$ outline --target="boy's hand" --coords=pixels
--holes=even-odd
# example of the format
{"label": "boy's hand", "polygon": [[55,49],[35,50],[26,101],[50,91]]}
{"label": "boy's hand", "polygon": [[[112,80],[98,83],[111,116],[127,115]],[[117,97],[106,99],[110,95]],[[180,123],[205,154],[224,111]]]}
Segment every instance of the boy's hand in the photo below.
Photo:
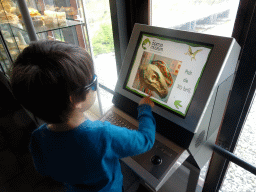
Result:
{"label": "boy's hand", "polygon": [[154,103],[155,102],[151,101],[150,96],[149,96],[147,97],[142,98],[140,102],[139,101],[139,105],[146,104],[151,106],[152,109],[154,107]]}

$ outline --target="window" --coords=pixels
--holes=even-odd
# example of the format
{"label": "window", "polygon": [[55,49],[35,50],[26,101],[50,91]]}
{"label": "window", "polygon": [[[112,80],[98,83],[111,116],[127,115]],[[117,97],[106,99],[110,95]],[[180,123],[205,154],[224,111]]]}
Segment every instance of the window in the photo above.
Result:
{"label": "window", "polygon": [[[109,0],[86,0],[84,5],[85,9],[87,23],[89,36],[91,41],[92,49],[94,57],[95,68],[98,75],[99,83],[108,88],[114,90],[117,79],[117,73],[115,57],[113,36],[111,19],[110,14]],[[100,97],[102,102],[103,112],[105,112],[112,104],[112,94],[101,88],[100,89]]]}
{"label": "window", "polygon": [[230,37],[232,34],[234,23],[235,18],[238,7],[238,0],[200,0],[202,1],[194,0],[171,0],[173,1],[165,0],[152,0],[152,25],[161,27],[170,28],[181,30],[185,30],[190,31],[215,35],[228,36]]}

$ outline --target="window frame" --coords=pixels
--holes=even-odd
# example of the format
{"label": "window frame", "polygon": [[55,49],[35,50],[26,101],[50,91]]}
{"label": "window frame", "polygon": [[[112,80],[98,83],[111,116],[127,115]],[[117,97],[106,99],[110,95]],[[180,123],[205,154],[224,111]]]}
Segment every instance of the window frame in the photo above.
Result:
{"label": "window frame", "polygon": [[109,1],[110,5],[110,8],[112,24],[114,43],[115,53],[116,57],[117,73],[119,74],[122,65],[122,61],[124,57],[133,28],[134,24],[137,23],[145,24],[149,25],[151,20],[150,16],[151,6],[151,0],[143,0],[139,1],[133,0],[111,0]]}

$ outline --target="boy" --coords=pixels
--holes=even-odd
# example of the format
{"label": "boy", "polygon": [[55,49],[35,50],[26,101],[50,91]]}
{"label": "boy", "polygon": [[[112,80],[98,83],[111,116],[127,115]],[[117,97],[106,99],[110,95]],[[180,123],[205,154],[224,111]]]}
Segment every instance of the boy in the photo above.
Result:
{"label": "boy", "polygon": [[92,106],[95,100],[97,85],[97,78],[94,72],[92,59],[88,53],[83,49],[70,44],[56,41],[38,41],[30,44],[18,57],[14,64],[11,82],[14,95],[22,105],[36,116],[40,118],[46,122],[32,133],[30,145],[30,148],[36,169],[40,174],[51,177],[57,181],[64,183],[69,191],[85,191],[118,192],[122,191],[122,174],[119,159],[128,156],[137,155],[146,152],[153,146],[155,138],[155,121],[152,115],[151,108],[155,104],[148,98],[144,98],[140,101],[138,109],[139,129],[138,131],[127,129],[112,125],[108,122],[92,121],[85,119],[84,112]]}

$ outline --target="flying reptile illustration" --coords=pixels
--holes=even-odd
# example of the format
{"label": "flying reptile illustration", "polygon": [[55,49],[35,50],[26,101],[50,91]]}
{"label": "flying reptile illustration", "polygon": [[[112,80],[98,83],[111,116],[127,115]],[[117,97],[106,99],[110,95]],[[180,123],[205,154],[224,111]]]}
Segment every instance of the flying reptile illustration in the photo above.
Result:
{"label": "flying reptile illustration", "polygon": [[191,62],[193,58],[195,60],[196,60],[195,57],[198,52],[202,51],[202,49],[196,50],[193,54],[191,47],[189,46],[188,52],[183,54],[188,55],[191,57]]}

